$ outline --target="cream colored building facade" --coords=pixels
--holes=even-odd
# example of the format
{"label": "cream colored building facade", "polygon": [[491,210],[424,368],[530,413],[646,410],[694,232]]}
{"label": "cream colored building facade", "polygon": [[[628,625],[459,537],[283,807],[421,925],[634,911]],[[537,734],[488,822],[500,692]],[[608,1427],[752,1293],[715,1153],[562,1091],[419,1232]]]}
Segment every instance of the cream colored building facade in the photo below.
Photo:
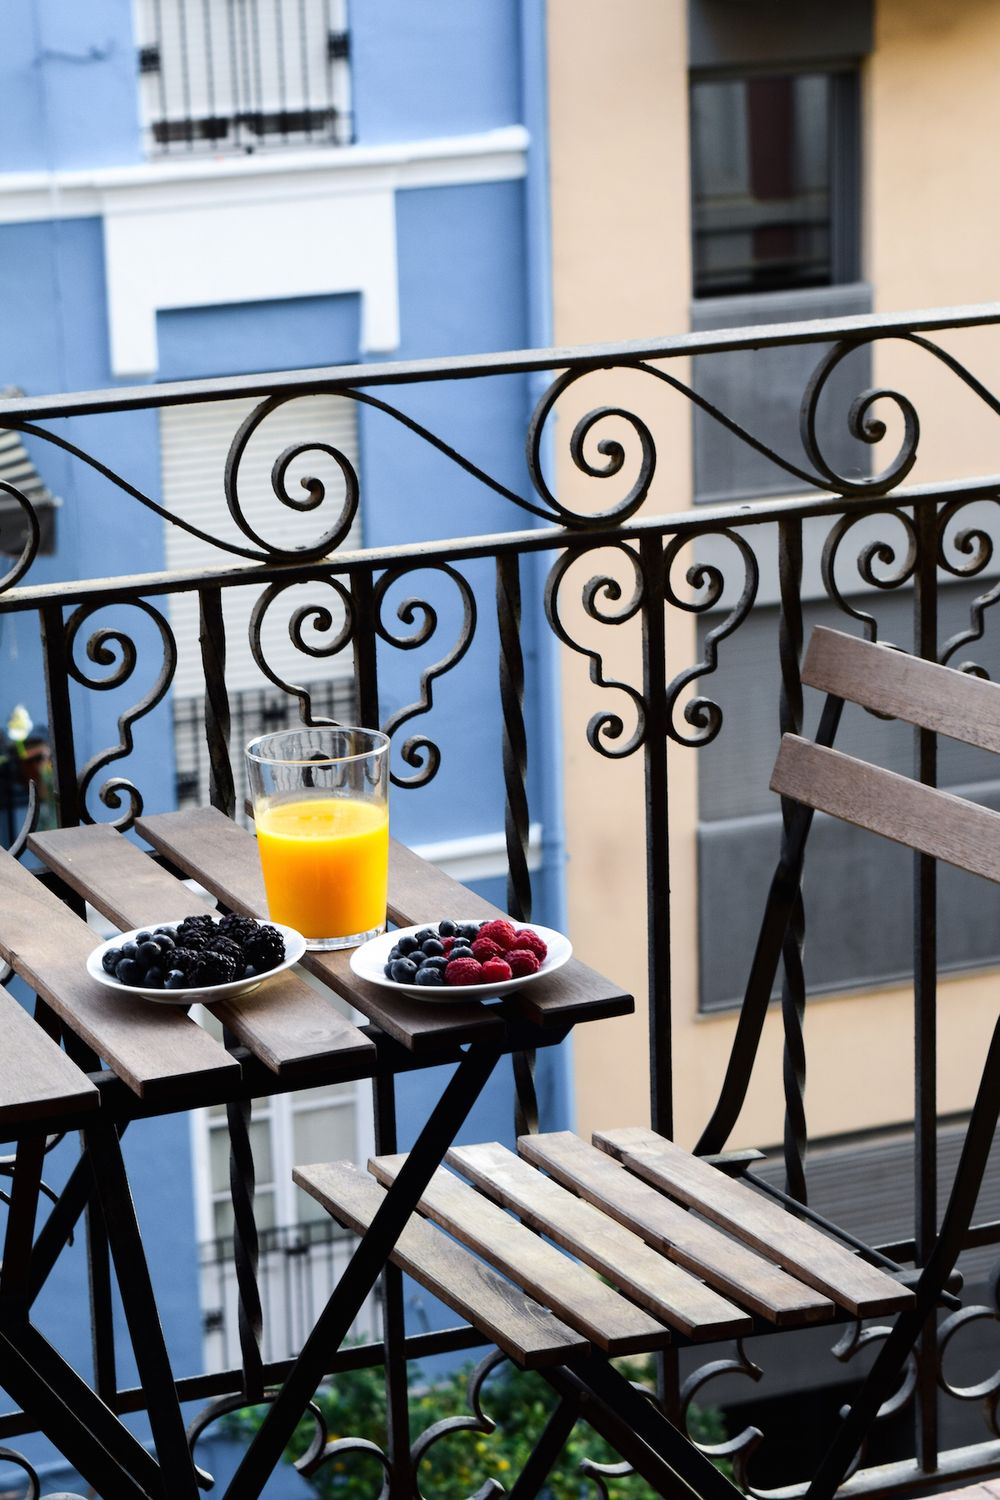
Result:
{"label": "cream colored building facade", "polygon": [[[548,0],[555,341],[559,345],[653,337],[687,331],[691,317],[688,20],[686,0],[625,0],[614,8],[594,0]],[[874,0],[872,47],[861,63],[861,277],[871,285],[873,311],[985,302],[996,297],[1000,186],[994,158],[1000,133],[1000,7],[991,0]],[[583,960],[633,987],[639,1001],[635,1017],[581,1029],[574,1041],[578,1127],[640,1122],[647,1108],[643,792],[641,754],[615,763],[595,755],[584,738],[590,714],[610,706],[589,681],[585,658],[567,651],[564,661],[564,747],[570,930]],[[811,1138],[904,1122],[912,1117],[912,988],[906,984],[811,999],[805,1020],[811,1069],[806,1101]],[[697,752],[670,744],[674,1071],[677,1139],[692,1145],[717,1095],[735,1028],[735,1012],[698,1013],[697,930]],[[909,483],[997,471],[997,420],[932,360],[895,344],[879,351],[875,381],[896,383],[913,398],[923,419],[920,458]],[[969,1107],[981,1058],[995,1020],[996,974],[979,972],[941,981],[939,1108],[944,1114]],[[687,402],[634,384],[631,395],[656,434],[660,462],[644,514],[666,514],[691,506],[691,414]],[[782,1132],[780,1016],[771,1014],[753,1088],[731,1144],[776,1143]],[[639,639],[635,623],[603,628],[576,616],[579,638],[603,653],[605,673],[639,685]],[[949,336],[946,344],[995,390],[1000,388],[1000,339],[994,329]],[[671,612],[670,672],[697,661],[693,617]],[[578,495],[580,479],[562,441],[560,483]],[[593,405],[603,377],[594,376],[580,395],[579,412]],[[593,568],[575,570],[575,598]],[[619,399],[630,392],[619,376],[613,390]],[[763,890],[747,896],[761,907]]]}

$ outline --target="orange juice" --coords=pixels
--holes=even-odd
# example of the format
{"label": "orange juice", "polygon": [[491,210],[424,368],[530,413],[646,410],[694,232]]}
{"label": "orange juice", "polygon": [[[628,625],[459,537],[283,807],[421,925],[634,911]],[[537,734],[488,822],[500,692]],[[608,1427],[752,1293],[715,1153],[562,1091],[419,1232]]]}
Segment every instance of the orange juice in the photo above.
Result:
{"label": "orange juice", "polygon": [[385,925],[388,853],[388,819],[386,806],[343,797],[317,795],[258,808],[256,819],[257,837],[271,919],[300,931],[308,939],[344,937],[381,930]]}

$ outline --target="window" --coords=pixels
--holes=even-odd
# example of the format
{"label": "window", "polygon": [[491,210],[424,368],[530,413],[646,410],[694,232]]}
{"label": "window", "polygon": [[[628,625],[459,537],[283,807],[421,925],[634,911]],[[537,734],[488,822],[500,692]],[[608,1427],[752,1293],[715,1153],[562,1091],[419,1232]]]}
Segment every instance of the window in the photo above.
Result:
{"label": "window", "polygon": [[296,6],[259,0],[134,0],[141,104],[148,154],[229,150],[246,151],[311,142],[340,145],[352,140],[349,61],[346,0],[300,0]]}
{"label": "window", "polygon": [[702,297],[814,287],[853,280],[857,273],[856,77],[848,70],[694,77],[691,86],[691,154],[694,296]]}

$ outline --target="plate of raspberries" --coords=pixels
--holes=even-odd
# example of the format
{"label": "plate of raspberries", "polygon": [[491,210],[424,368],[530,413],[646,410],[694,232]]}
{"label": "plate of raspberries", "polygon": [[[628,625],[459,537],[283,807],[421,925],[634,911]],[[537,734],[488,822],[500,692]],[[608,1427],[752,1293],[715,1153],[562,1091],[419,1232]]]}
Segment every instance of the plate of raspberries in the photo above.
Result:
{"label": "plate of raspberries", "polygon": [[236,997],[250,992],[264,980],[298,962],[306,950],[305,938],[293,929],[234,914],[223,916],[202,912],[175,922],[153,925],[120,934],[96,948],[86,961],[89,975],[114,991],[162,1003],[189,1005]]}
{"label": "plate of raspberries", "polygon": [[528,927],[505,917],[481,922],[446,918],[438,922],[393,930],[372,939],[353,951],[349,965],[359,977],[420,999],[444,1003],[494,998],[557,971],[572,955],[570,939],[554,930],[537,925]]}

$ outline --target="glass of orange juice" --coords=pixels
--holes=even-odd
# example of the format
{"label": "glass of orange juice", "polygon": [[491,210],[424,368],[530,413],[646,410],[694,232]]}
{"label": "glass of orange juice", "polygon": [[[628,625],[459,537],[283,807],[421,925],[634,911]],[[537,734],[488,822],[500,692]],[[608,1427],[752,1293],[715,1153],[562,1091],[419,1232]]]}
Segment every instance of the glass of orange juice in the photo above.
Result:
{"label": "glass of orange juice", "polygon": [[348,726],[294,729],[256,738],[245,753],[270,918],[302,933],[310,949],[335,949],[354,946],[384,931],[386,920],[388,848],[388,737],[376,731]]}

